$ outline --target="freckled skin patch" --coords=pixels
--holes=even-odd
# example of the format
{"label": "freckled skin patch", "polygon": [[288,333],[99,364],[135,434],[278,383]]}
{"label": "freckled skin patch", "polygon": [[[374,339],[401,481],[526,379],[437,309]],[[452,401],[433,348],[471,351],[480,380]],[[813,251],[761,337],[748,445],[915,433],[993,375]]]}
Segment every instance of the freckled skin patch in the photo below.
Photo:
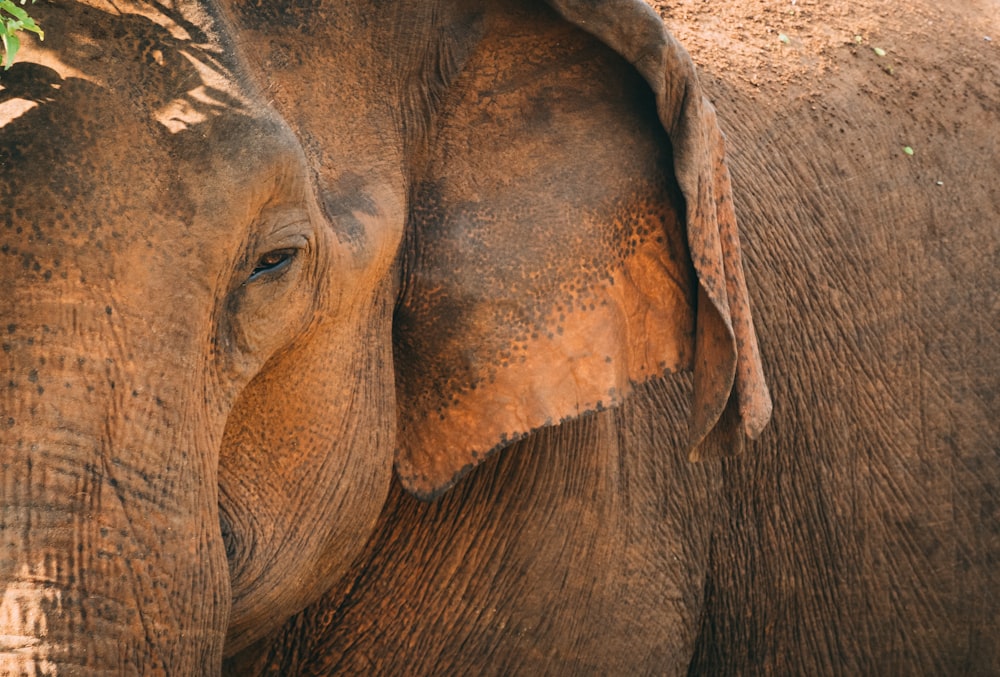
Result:
{"label": "freckled skin patch", "polygon": [[[176,361],[199,359],[196,332],[201,316],[191,308],[203,300],[180,264],[144,291],[142,278],[155,277],[157,254],[168,258],[178,252],[149,252],[145,242],[176,226],[180,234],[169,244],[183,242],[196,202],[181,185],[179,159],[187,150],[197,162],[196,148],[174,148],[153,113],[163,99],[189,87],[191,62],[166,46],[165,31],[143,16],[113,15],[71,4],[38,17],[51,33],[44,46],[67,61],[95,30],[106,37],[106,62],[95,56],[82,66],[103,76],[100,83],[30,62],[39,55],[28,46],[3,80],[6,95],[26,95],[39,104],[0,128],[0,163],[6,170],[0,190],[0,317],[9,318],[3,354],[4,376],[18,387],[5,394],[0,409],[10,413],[2,441],[5,522],[0,553],[1,636],[24,632],[9,614],[33,608],[43,629],[31,654],[41,662],[99,672],[113,663],[143,674],[210,664],[223,647],[218,633],[227,616],[227,601],[203,597],[183,615],[158,618],[157,610],[185,606],[193,591],[214,585],[227,568],[221,548],[214,548],[215,490],[196,455],[213,432],[182,424],[190,412],[178,403],[178,389],[162,376],[179,369]],[[58,605],[45,606],[37,580],[60,592]],[[171,410],[155,411],[150,390],[174,403]],[[10,653],[0,653],[0,672],[19,671]],[[125,289],[132,279],[138,303]],[[184,646],[174,644],[178,633],[188,637]],[[203,376],[188,375],[196,388]],[[177,320],[183,303],[184,325]]]}
{"label": "freckled skin patch", "polygon": [[[547,17],[541,34],[523,34],[496,18],[495,33],[480,44],[444,106],[431,160],[415,193],[409,224],[412,240],[406,267],[405,294],[396,315],[396,355],[401,367],[397,387],[405,414],[401,426],[404,448],[397,465],[403,478],[423,487],[450,483],[453,473],[536,428],[617,403],[634,382],[690,366],[692,360],[694,287],[681,220],[682,202],[671,170],[671,149],[645,85],[629,66],[597,41]],[[453,468],[448,454],[464,459]]]}

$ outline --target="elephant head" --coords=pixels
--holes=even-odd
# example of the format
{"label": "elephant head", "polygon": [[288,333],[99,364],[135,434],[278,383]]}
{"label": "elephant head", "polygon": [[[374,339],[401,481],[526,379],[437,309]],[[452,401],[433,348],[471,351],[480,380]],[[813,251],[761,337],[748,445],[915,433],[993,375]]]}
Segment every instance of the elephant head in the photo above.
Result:
{"label": "elephant head", "polygon": [[[260,599],[278,614],[293,612],[364,543],[381,506],[391,472],[394,410],[390,336],[393,285],[390,271],[404,223],[401,200],[388,190],[347,225],[324,217],[299,142],[245,77],[211,7],[185,6],[175,14],[154,5],[80,5],[40,12],[51,34],[4,77],[3,200],[3,432],[0,580],[0,672],[66,670],[178,674],[218,671],[235,598],[254,597],[260,569],[299,581],[302,592]],[[256,449],[274,446],[270,480],[253,483],[257,503],[245,514],[222,498],[220,530],[219,459],[222,448],[233,473],[269,472]],[[300,537],[288,524],[307,509],[326,513],[291,549],[263,561],[246,561],[247,537],[279,531],[275,541]]]}
{"label": "elephant head", "polygon": [[422,498],[436,496],[486,456],[532,431],[618,403],[635,383],[686,368],[696,373],[691,433],[695,458],[713,430],[757,435],[770,413],[748,307],[721,137],[687,58],[645,6],[635,2],[475,3],[182,2],[174,5],[88,2],[39,10],[47,42],[31,45],[1,82],[3,352],[0,667],[17,671],[103,670],[177,674],[217,672],[222,656],[244,648],[316,598],[344,572],[373,529],[395,466],[402,484]]}

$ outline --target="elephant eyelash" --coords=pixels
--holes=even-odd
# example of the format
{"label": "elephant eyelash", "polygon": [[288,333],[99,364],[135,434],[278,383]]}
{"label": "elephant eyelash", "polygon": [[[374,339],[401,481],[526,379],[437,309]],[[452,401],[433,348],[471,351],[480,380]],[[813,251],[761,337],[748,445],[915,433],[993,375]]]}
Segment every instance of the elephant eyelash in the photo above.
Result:
{"label": "elephant eyelash", "polygon": [[292,248],[286,248],[272,251],[264,254],[259,258],[254,268],[244,284],[256,281],[263,276],[271,275],[286,270],[291,263],[299,250]]}

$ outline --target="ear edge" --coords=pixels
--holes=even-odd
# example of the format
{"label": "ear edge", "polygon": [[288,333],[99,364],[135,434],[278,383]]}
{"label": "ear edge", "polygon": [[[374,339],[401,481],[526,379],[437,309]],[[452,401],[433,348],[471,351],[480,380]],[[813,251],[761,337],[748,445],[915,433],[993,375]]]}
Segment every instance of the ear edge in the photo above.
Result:
{"label": "ear edge", "polygon": [[[711,440],[727,437],[729,449],[740,451],[744,437],[757,438],[769,419],[772,405],[763,378],[748,307],[731,200],[728,171],[723,158],[723,141],[711,104],[702,96],[690,58],[665,30],[658,16],[641,2],[611,0],[593,9],[593,3],[573,14],[578,2],[553,0],[549,3],[569,22],[599,38],[632,65],[654,93],[659,120],[674,145],[674,173],[685,199],[687,224],[707,221],[712,225],[722,225],[730,244],[730,252],[720,252],[719,234],[704,244],[688,239],[697,280],[698,313],[693,361],[696,394],[689,427],[691,460],[713,456]],[[556,423],[548,422],[524,432],[505,435],[487,451],[473,451],[464,466],[428,470],[435,462],[412,457],[406,449],[397,449],[395,468],[402,485],[418,499],[433,500],[492,455],[531,434]],[[625,6],[631,16],[617,19],[614,29],[628,36],[639,35],[642,39],[625,44],[610,31],[600,30],[604,16]],[[563,419],[576,418],[601,409],[584,408]],[[701,262],[702,257],[720,262],[714,268]],[[755,393],[748,397],[746,382]],[[740,348],[748,344],[751,356]],[[706,163],[706,156],[717,162]]]}
{"label": "ear edge", "polygon": [[[454,486],[474,469],[498,453],[542,430],[618,407],[638,386],[658,378],[662,378],[676,372],[668,368],[663,374],[653,375],[641,381],[630,381],[626,388],[617,396],[609,399],[607,403],[598,402],[595,406],[582,409],[564,417],[557,421],[551,420],[524,432],[518,432],[503,436],[499,442],[484,452],[471,451],[471,460],[459,469],[455,470],[445,464],[435,467],[414,461],[411,453],[402,453],[398,448],[394,465],[397,477],[405,490],[419,500],[427,502],[435,500]],[[418,449],[424,445],[413,445]]]}
{"label": "ear edge", "polygon": [[[698,331],[700,339],[696,341],[695,376],[695,402],[689,426],[689,450],[692,460],[700,460],[713,445],[705,444],[715,429],[729,440],[735,454],[743,448],[742,434],[756,440],[769,422],[773,407],[764,376],[748,301],[732,198],[730,174],[725,159],[725,139],[718,125],[714,107],[702,94],[693,62],[685,51],[669,33],[653,9],[638,0],[607,0],[599,2],[576,0],[548,0],[566,20],[591,33],[628,60],[644,78],[655,95],[659,117],[674,146],[675,175],[686,200],[690,250],[699,285]],[[691,226],[705,221],[716,222],[722,232],[703,241],[690,235]],[[714,367],[705,358],[705,351],[723,350],[728,355],[720,360],[717,355]],[[707,155],[712,158],[709,169],[716,175],[706,175],[703,158]],[[732,422],[725,418],[731,404],[735,407]],[[707,319],[703,296],[715,320]],[[706,265],[710,261],[718,261],[721,265]]]}

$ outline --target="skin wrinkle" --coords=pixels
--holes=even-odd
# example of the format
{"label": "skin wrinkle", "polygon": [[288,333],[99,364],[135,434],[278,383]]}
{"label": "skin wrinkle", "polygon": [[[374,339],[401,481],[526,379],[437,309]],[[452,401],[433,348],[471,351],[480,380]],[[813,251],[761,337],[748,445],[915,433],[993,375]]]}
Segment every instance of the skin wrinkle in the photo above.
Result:
{"label": "skin wrinkle", "polygon": [[[774,569],[792,572],[801,580],[799,590],[811,590],[820,573],[836,561],[839,575],[825,581],[819,610],[800,600],[782,611],[751,595],[731,602],[771,611],[775,627],[796,626],[812,650],[790,655],[784,634],[750,641],[759,648],[759,662],[803,671],[832,670],[834,656],[852,657],[843,670],[874,673],[882,665],[920,665],[929,672],[967,671],[971,652],[963,649],[959,662],[949,663],[950,647],[942,651],[941,635],[928,631],[927,619],[951,618],[955,626],[978,623],[973,606],[956,615],[962,595],[947,594],[952,566],[940,562],[925,540],[931,533],[961,543],[969,527],[930,527],[950,522],[956,506],[968,505],[976,490],[955,464],[936,458],[924,432],[945,412],[956,421],[976,420],[974,413],[954,405],[956,375],[970,372],[958,366],[941,367],[950,360],[926,340],[961,346],[962,339],[942,323],[942,310],[921,309],[937,302],[929,291],[939,284],[930,251],[940,250],[943,240],[923,240],[910,225],[929,203],[940,213],[939,195],[913,188],[908,168],[892,179],[890,191],[880,150],[895,142],[880,126],[845,140],[838,131],[839,107],[824,103],[833,134],[822,128],[810,144],[819,151],[802,156],[779,152],[802,144],[801,135],[793,126],[747,115],[740,124],[730,121],[729,135],[750,138],[762,127],[781,131],[768,146],[739,148],[733,158],[734,168],[772,159],[752,157],[764,147],[783,162],[801,160],[810,166],[780,166],[753,185],[773,190],[742,192],[745,213],[785,211],[770,222],[791,224],[773,232],[776,249],[844,252],[835,256],[814,256],[800,277],[794,270],[807,262],[787,261],[786,297],[811,303],[816,320],[790,316],[784,326],[770,311],[773,301],[764,299],[758,317],[770,320],[770,333],[803,334],[800,343],[841,368],[792,386],[778,382],[780,389],[828,394],[810,405],[829,422],[800,426],[781,435],[809,441],[823,440],[841,425],[849,434],[809,446],[817,459],[814,467],[790,459],[775,465],[785,476],[810,470],[801,486],[833,487],[814,497],[799,491],[778,503],[776,533],[763,535],[760,548],[775,540],[794,543],[798,552],[827,554],[806,560],[777,562]],[[819,551],[785,516],[805,512],[802,521],[828,523],[823,514],[834,507],[849,515],[839,522],[855,525],[852,532],[825,531]],[[817,187],[795,188],[804,201],[788,201],[787,178],[802,173],[827,177]],[[962,208],[949,207],[951,223],[967,223],[982,205],[970,196]],[[875,183],[868,201],[845,201],[844,186]],[[869,101],[852,94],[850,119],[873,115]],[[761,276],[771,262],[765,250],[755,252],[761,259],[748,267],[748,275]],[[873,159],[865,164],[836,159],[828,149],[857,157],[861,146]],[[938,401],[922,406],[913,394],[927,391],[920,383],[930,383]],[[786,373],[814,374],[793,352]],[[846,506],[833,500],[829,494],[846,485],[853,497]],[[912,381],[895,371],[908,361],[918,378]],[[971,572],[958,587],[968,590],[982,585]],[[851,424],[859,412],[870,412],[866,428]],[[744,663],[724,652],[722,657],[734,672]],[[946,509],[948,517],[912,518],[913,513],[937,513]],[[990,650],[977,653],[978,665],[989,665]],[[821,612],[829,616],[822,632],[813,619]],[[953,646],[973,646],[975,630],[964,638]],[[844,618],[842,608],[864,609],[866,613]],[[889,223],[890,227],[856,228],[856,224]],[[766,479],[776,471],[765,466],[757,475]],[[803,422],[817,420],[816,415],[797,412]],[[857,449],[857,453],[837,453],[836,463],[830,457],[839,449]],[[989,482],[989,472],[982,468],[978,483]],[[924,279],[923,289],[909,283],[911,279]],[[852,325],[842,318],[860,318],[866,321]],[[961,250],[948,253],[957,262]],[[973,314],[962,322],[979,322]]]}
{"label": "skin wrinkle", "polygon": [[[43,463],[45,459],[40,455],[35,465],[40,468],[44,467]],[[102,458],[105,464],[107,463],[107,459],[108,455],[106,454],[102,454]],[[97,382],[104,381],[106,384],[107,382],[102,376],[98,376]],[[95,500],[98,492],[94,491],[91,495]],[[89,476],[97,476],[97,471],[92,471]],[[107,469],[104,474],[109,475],[111,474]],[[101,317],[105,316],[105,312],[101,311]],[[67,604],[69,604],[71,598],[67,598]],[[74,476],[71,474],[67,475],[71,478]],[[77,580],[81,580],[78,576]],[[67,464],[67,467],[72,467]],[[120,380],[118,384],[121,384]],[[74,550],[69,552],[75,552]],[[99,505],[101,504],[96,504]],[[30,521],[29,524],[30,526]]]}
{"label": "skin wrinkle", "polygon": [[[390,639],[405,626],[409,649],[408,670],[418,673],[475,671],[488,674],[508,674],[545,665],[580,668],[592,649],[606,656],[611,644],[586,639],[606,600],[598,587],[581,595],[559,590],[564,581],[581,580],[566,571],[567,563],[586,561],[578,549],[598,546],[605,534],[615,534],[619,518],[580,519],[581,511],[608,510],[608,518],[629,503],[644,511],[637,496],[648,496],[654,506],[659,492],[654,479],[648,492],[621,494],[619,508],[596,508],[608,488],[621,486],[621,480],[594,470],[603,463],[586,451],[597,445],[620,457],[635,479],[653,480],[661,463],[647,464],[651,451],[665,443],[664,434],[676,440],[678,428],[669,421],[660,422],[641,407],[628,415],[651,432],[648,442],[635,446],[641,437],[626,436],[624,456],[618,431],[608,438],[595,432],[627,430],[610,419],[624,414],[609,412],[585,417],[554,434],[554,429],[544,430],[484,464],[470,483],[462,483],[438,502],[427,505],[404,501],[396,507],[416,507],[442,528],[440,534],[425,530],[385,534],[369,547],[378,558],[360,570],[351,587],[360,597],[345,604],[323,607],[337,613],[325,633],[310,625],[324,616],[305,616],[296,651],[272,654],[273,665],[264,674],[322,674],[330,670],[350,670],[373,665],[384,671],[392,655],[372,651],[384,634]],[[547,613],[537,617],[518,615],[517,608],[547,584],[536,579],[542,571],[560,597],[543,606]],[[646,609],[662,619],[662,609],[646,590],[644,602],[632,599],[626,616],[649,629]],[[574,638],[561,654],[539,654],[530,648],[556,629]],[[607,580],[617,580],[614,597],[622,596],[621,582],[637,580],[622,567],[621,546],[601,545],[620,554],[608,561]],[[637,551],[628,559],[642,566],[658,566],[643,547],[644,529],[631,532]],[[652,521],[664,530],[661,543],[678,543],[673,524],[683,524],[683,516]],[[688,465],[680,456],[656,456],[683,473],[668,472],[674,479],[705,467]],[[702,506],[683,489],[675,497],[682,512]],[[498,651],[498,637],[519,638],[519,651]],[[681,403],[689,393],[676,381],[668,391],[671,399]],[[662,670],[671,663],[658,653],[649,656],[649,664]],[[382,612],[365,616],[366,600],[381,600]],[[662,390],[662,386],[643,386],[643,396],[633,403]],[[695,582],[683,598],[697,600],[700,587]],[[525,532],[546,533],[540,541],[523,538]],[[487,654],[466,653],[459,648],[483,647]],[[357,632],[329,634],[330,629],[351,627]],[[340,636],[345,643],[313,645]],[[538,467],[559,468],[554,477]],[[323,664],[313,663],[318,655],[327,657]],[[430,574],[430,582],[411,578]],[[439,614],[442,606],[450,607],[450,614]],[[391,591],[409,591],[402,598]],[[383,568],[391,562],[394,575]],[[403,496],[394,491],[394,503]]]}
{"label": "skin wrinkle", "polygon": [[[285,550],[294,550],[299,544],[299,535],[292,532],[286,532],[285,536],[274,549],[271,560],[262,563],[265,570],[275,569],[275,563],[280,561],[281,552]],[[318,501],[308,493],[301,497],[299,510],[291,516],[295,523],[307,523],[309,516],[306,511],[313,505],[317,503],[324,503],[328,501]],[[325,493],[335,493],[334,488],[340,485],[343,481],[346,468],[341,468],[340,473],[331,477],[332,481],[322,486],[314,487],[313,491],[321,491]],[[346,430],[341,429],[328,437],[331,439],[342,440],[346,439],[350,440],[355,434],[348,434]],[[347,405],[349,411],[354,408],[354,403],[352,399]],[[345,428],[348,424],[348,419],[340,422]],[[335,509],[334,514],[341,511]],[[327,461],[331,466],[333,461]],[[355,392],[352,388],[351,393]]]}
{"label": "skin wrinkle", "polygon": [[[365,191],[376,198],[383,207],[383,211],[374,218],[358,218],[357,221],[362,223],[367,231],[366,236],[367,244],[365,250],[358,250],[358,255],[371,256],[374,261],[384,260],[385,252],[392,253],[395,249],[389,238],[383,238],[376,229],[381,229],[384,222],[393,216],[393,204],[394,196],[390,194],[381,186],[374,186],[370,185]],[[348,124],[337,128],[338,135],[334,144],[328,145],[320,145],[318,141],[306,148],[309,153],[315,153],[323,163],[317,177],[318,182],[326,179],[331,171],[336,171],[340,165],[337,161],[337,153],[338,143],[352,141],[353,131],[349,128],[349,120],[345,118],[344,122]],[[255,560],[260,561],[275,561],[273,557],[283,557],[287,559],[288,553],[301,552],[303,543],[300,541],[296,547],[282,547],[281,542],[269,542],[265,539],[258,539],[255,543]],[[288,98],[284,94],[280,79],[277,78],[267,85],[269,92],[273,92],[273,98],[278,105],[283,105],[288,102]],[[328,340],[332,351],[339,345],[347,345],[370,346],[374,343],[370,340],[359,341],[356,337],[352,336],[346,339],[337,337]],[[249,620],[242,619],[233,631],[238,634],[249,628],[253,633],[260,633],[263,626],[259,623],[253,622],[253,616],[249,616]],[[281,73],[283,68],[287,66],[294,66],[294,54],[286,49],[286,56],[282,56],[283,62],[275,61],[268,67],[272,72]],[[272,491],[279,491],[283,494],[293,494],[297,492],[292,489],[286,490],[278,486],[272,487],[266,486],[258,487],[253,495],[256,500]],[[251,614],[272,614],[273,610],[272,606],[258,600],[249,607]],[[331,552],[321,559],[330,562],[331,568],[339,561],[348,558],[348,550],[341,552]],[[281,578],[276,571],[272,571],[270,575],[272,580],[266,587],[280,593],[284,586],[280,585]],[[377,481],[370,491],[366,491],[366,498],[374,505],[384,490],[377,487]],[[340,364],[344,370],[351,368],[351,362],[345,362],[342,354],[332,354],[328,359],[331,364]],[[392,444],[381,441],[377,445],[371,436],[367,436],[374,448],[372,455],[373,460],[380,457],[379,448],[384,445],[391,449]],[[365,161],[357,157],[352,157],[347,166],[361,170]],[[309,453],[324,452],[324,457],[328,453],[325,441],[320,443],[316,449]],[[295,122],[303,117],[304,111],[287,115],[288,120]],[[315,540],[314,534],[315,530],[309,528],[307,524],[300,532],[307,534]],[[361,306],[372,301],[361,299],[345,299],[345,304],[348,300],[352,303],[356,302]],[[326,486],[335,486],[339,480],[335,477],[325,479]],[[241,643],[248,641],[243,637],[238,637],[234,645],[234,650],[240,648]],[[376,413],[385,411],[384,405],[369,405]],[[329,434],[328,440],[340,438],[342,444],[350,440],[343,440],[339,434]],[[290,514],[280,521],[288,520],[293,523],[298,522],[297,518]],[[242,465],[237,466],[241,474],[246,471],[245,459],[241,459]],[[377,372],[371,377],[374,384],[380,384],[380,377]],[[351,515],[353,511],[346,507],[341,511],[341,515]],[[334,214],[330,215],[342,221],[348,214]],[[239,487],[239,492],[250,491],[250,487]],[[361,522],[367,521],[364,516],[359,516],[356,521]],[[337,22],[331,21],[328,25],[332,28],[336,27]],[[350,212],[356,217],[364,216],[352,210]],[[339,545],[335,542],[328,547],[332,550]],[[351,185],[360,189],[361,185],[356,181]],[[301,591],[288,591],[294,595],[301,595]],[[382,426],[382,423],[370,423],[374,427]],[[301,41],[290,41],[292,45],[301,44]],[[338,237],[346,230],[336,230]],[[291,384],[285,384],[283,388],[292,389]],[[370,418],[371,415],[366,413],[361,419]],[[361,486],[360,490],[368,490],[369,486]],[[241,592],[237,600],[241,600],[245,595]],[[342,82],[346,88],[352,85],[347,82]],[[364,115],[353,119],[363,121]],[[324,106],[323,113],[327,114],[329,109]],[[365,181],[371,179],[365,171]],[[330,414],[324,411],[323,416],[329,418]],[[373,88],[369,91],[382,91],[378,88]],[[366,287],[359,285],[360,290],[365,291]],[[302,499],[298,499],[293,505],[298,505]],[[267,50],[260,53],[266,58]],[[316,135],[305,134],[308,139]],[[298,561],[308,561],[308,559],[299,558]],[[348,8],[343,8],[345,12],[352,11]],[[344,416],[355,416],[345,412]],[[358,528],[359,533],[367,530]],[[327,366],[316,368],[326,370]],[[351,525],[344,523],[344,529]],[[272,445],[264,444],[264,449]],[[372,237],[373,231],[378,237]],[[380,396],[376,388],[376,397]],[[251,58],[258,58],[255,53]],[[387,475],[379,475],[378,477],[387,477]],[[234,480],[224,480],[230,483]],[[366,207],[365,211],[372,211]],[[254,439],[261,439],[257,435]],[[355,223],[354,230],[358,229]],[[340,12],[340,7],[335,10]],[[330,133],[324,130],[324,134]],[[391,154],[385,156],[391,158]],[[332,224],[337,228],[338,224]],[[359,244],[364,244],[359,240]],[[269,555],[273,551],[273,556]],[[326,438],[325,434],[321,437]]]}

